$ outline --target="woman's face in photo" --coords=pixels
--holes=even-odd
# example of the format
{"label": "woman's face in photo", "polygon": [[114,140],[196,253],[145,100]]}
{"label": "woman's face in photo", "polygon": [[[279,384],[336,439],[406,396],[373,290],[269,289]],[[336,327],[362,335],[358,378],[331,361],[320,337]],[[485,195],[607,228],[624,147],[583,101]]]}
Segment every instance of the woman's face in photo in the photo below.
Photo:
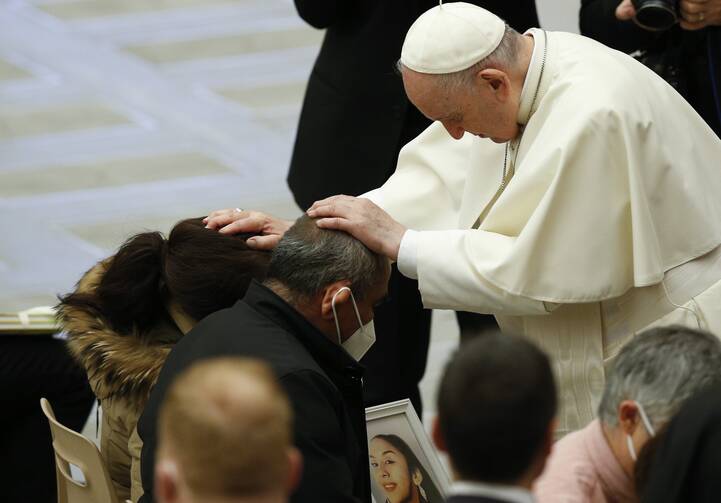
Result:
{"label": "woman's face in photo", "polygon": [[418,490],[413,482],[411,473],[405,457],[400,453],[398,449],[384,439],[376,437],[370,443],[369,453],[372,475],[375,482],[383,491],[389,503],[396,503],[415,502],[419,501]]}

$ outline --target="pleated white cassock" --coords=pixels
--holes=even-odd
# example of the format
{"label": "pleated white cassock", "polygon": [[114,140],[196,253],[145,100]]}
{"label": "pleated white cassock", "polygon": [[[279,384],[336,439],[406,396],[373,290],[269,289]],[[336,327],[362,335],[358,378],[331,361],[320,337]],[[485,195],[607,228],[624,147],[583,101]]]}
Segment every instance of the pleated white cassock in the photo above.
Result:
{"label": "pleated white cassock", "polygon": [[721,254],[716,250],[721,241],[721,141],[676,91],[652,72],[628,56],[579,35],[533,30],[535,49],[522,95],[518,122],[524,126],[520,137],[509,144],[507,184],[500,189],[506,146],[467,134],[459,141],[450,137],[440,123],[435,123],[402,150],[395,174],[381,187],[365,195],[414,232],[405,234],[398,263],[405,275],[417,276],[425,307],[496,314],[502,330],[527,335],[551,355],[561,392],[559,435],[582,427],[592,420],[604,385],[605,366],[631,336],[654,324],[677,322],[721,333]]}

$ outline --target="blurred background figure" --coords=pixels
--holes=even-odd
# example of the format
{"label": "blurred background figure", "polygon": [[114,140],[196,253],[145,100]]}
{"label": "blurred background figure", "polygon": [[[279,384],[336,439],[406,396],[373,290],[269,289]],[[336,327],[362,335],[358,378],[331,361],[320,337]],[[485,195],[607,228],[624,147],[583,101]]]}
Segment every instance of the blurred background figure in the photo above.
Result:
{"label": "blurred background figure", "polygon": [[182,220],[174,226],[167,239],[160,232],[146,232],[129,238],[113,256],[97,264],[81,278],[74,292],[63,297],[58,307],[61,326],[68,336],[68,347],[75,358],[85,369],[93,390],[102,407],[101,454],[106,462],[120,502],[132,497],[135,502],[141,494],[139,462],[142,443],[135,432],[136,424],[168,354],[177,341],[199,321],[212,312],[231,306],[243,297],[251,279],[264,279],[270,258],[270,253],[248,249],[243,236],[228,236],[204,228],[201,218]]}
{"label": "blurred background figure", "polygon": [[[294,0],[299,14],[310,26],[326,30],[322,45],[308,82],[288,176],[288,183],[297,204],[305,211],[315,201],[336,194],[359,195],[382,185],[394,171],[400,149],[431,124],[408,100],[395,68],[406,32],[418,16],[438,3],[437,0],[422,0],[349,2],[341,0]],[[375,323],[381,338],[362,360],[367,369],[364,394],[368,406],[409,397],[420,417],[422,408],[418,384],[425,372],[430,333],[430,310],[424,310],[416,282],[399,274],[394,266],[389,288],[389,301],[377,308]],[[470,2],[493,11],[521,32],[540,25],[534,0],[473,0]],[[493,317],[464,313],[459,316],[462,333],[475,333],[495,324]]]}
{"label": "blurred background figure", "polygon": [[280,503],[288,501],[288,497],[301,479],[302,459],[299,452],[292,445],[292,411],[287,397],[267,365],[258,360],[239,358],[218,358],[196,364],[181,374],[172,385],[161,408],[159,418],[159,441],[155,482],[157,499],[163,503]]}
{"label": "blurred background figure", "polygon": [[559,501],[590,502],[632,502],[637,500],[633,479],[635,464],[644,447],[684,405],[689,398],[710,385],[721,381],[721,341],[714,335],[680,326],[672,326],[651,329],[637,336],[619,352],[608,375],[597,419],[582,430],[571,433],[555,444],[546,469],[534,488],[538,503],[554,503]]}
{"label": "blurred background figure", "polygon": [[439,449],[448,453],[455,481],[451,488],[448,503],[532,503],[531,489],[534,481],[542,472],[553,440],[557,402],[556,387],[548,357],[532,343],[521,337],[493,332],[470,342],[453,356],[447,366],[440,386],[438,398],[438,416],[433,425],[433,440]]}
{"label": "blurred background figure", "polygon": [[[654,3],[665,8],[661,12],[669,12],[679,21],[671,26],[653,23],[654,18],[637,17],[637,6],[647,8],[652,2],[645,0],[582,0],[580,15],[580,29],[582,34],[595,39],[613,48],[629,53],[640,51],[639,59],[675,87],[704,119],[717,135],[721,137],[721,0],[662,0]],[[635,20],[652,24],[641,27]]]}
{"label": "blurred background figure", "polygon": [[65,341],[49,335],[37,335],[0,333],[0,420],[0,448],[3,458],[0,480],[2,484],[2,501],[9,503],[37,502],[52,503],[57,501],[55,458],[48,421],[41,411],[39,403],[41,397],[47,398],[51,403],[58,421],[72,430],[80,432],[85,424],[93,404],[93,394],[84,370],[72,357],[65,346]]}
{"label": "blurred background figure", "polygon": [[658,437],[649,451],[650,457],[648,470],[642,483],[637,476],[638,492],[642,503],[680,503],[684,502],[705,503],[718,502],[721,491],[721,385],[716,384],[689,399]]}

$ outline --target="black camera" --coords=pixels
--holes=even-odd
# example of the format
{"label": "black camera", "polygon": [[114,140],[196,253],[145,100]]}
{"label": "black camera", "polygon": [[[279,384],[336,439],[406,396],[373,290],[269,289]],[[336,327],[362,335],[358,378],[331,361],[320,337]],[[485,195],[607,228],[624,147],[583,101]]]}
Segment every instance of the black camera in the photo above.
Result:
{"label": "black camera", "polygon": [[634,21],[640,26],[645,29],[653,31],[662,31],[671,28],[678,20],[678,0],[631,0],[636,10],[636,14]]}

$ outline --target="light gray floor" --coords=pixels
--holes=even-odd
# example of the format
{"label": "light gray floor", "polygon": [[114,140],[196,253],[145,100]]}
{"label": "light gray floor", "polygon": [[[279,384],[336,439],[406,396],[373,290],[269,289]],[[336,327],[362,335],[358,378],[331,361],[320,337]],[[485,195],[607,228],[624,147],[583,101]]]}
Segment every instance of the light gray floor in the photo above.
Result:
{"label": "light gray floor", "polygon": [[[82,272],[116,248],[128,235],[145,229],[166,230],[177,220],[224,207],[258,208],[287,217],[299,215],[284,182],[305,82],[323,34],[302,24],[290,0],[3,0],[0,4],[0,268],[0,312],[53,304],[57,294],[69,291]],[[451,312],[434,314],[433,339],[423,394],[429,412],[433,410],[433,392],[444,361],[457,343],[457,327]],[[575,30],[578,0],[547,0],[539,3],[543,26],[552,29]]]}

